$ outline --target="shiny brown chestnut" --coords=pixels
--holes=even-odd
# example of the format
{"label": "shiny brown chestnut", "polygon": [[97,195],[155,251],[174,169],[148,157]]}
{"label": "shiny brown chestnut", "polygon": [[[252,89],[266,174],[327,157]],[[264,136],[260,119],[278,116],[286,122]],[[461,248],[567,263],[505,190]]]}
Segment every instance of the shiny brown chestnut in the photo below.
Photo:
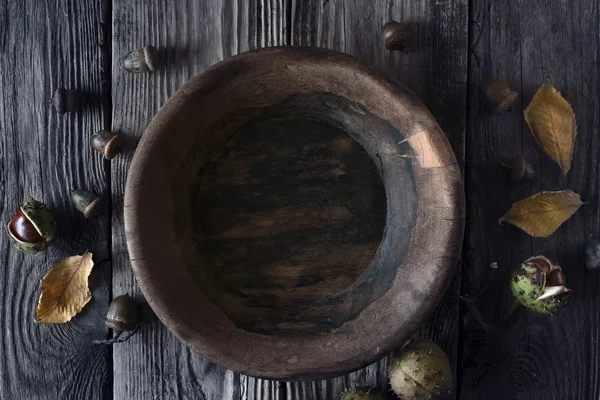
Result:
{"label": "shiny brown chestnut", "polygon": [[7,235],[15,248],[25,253],[33,254],[46,249],[53,238],[56,230],[56,223],[53,215],[49,209],[42,203],[35,200],[31,200],[22,205],[11,220],[6,225],[6,229]]}

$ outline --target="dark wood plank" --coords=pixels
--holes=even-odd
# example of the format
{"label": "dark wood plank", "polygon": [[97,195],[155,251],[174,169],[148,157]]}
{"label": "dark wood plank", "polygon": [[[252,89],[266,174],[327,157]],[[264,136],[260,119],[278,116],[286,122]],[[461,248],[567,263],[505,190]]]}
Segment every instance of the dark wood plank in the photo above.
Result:
{"label": "dark wood plank", "polygon": [[[426,103],[448,136],[461,166],[464,164],[464,141],[466,118],[467,45],[467,23],[468,9],[466,0],[436,3],[421,1],[379,1],[366,2],[355,0],[306,1],[292,0],[291,44],[327,47],[346,52],[374,65],[405,84]],[[287,383],[287,394],[289,399],[337,399],[345,388],[357,385],[369,385],[387,388],[386,359],[361,370],[343,377],[317,382]],[[455,364],[458,350],[458,299],[460,275],[458,267],[456,277],[448,293],[429,322],[417,335],[430,338],[443,346]],[[387,51],[381,38],[381,28],[389,19],[409,24],[412,34],[409,54]]]}
{"label": "dark wood plank", "polygon": [[[104,25],[108,3],[73,0],[60,2],[36,0],[0,3],[0,100],[0,213],[3,224],[10,219],[24,200],[30,196],[44,202],[56,213],[58,228],[56,241],[45,253],[24,256],[11,247],[3,229],[0,240],[2,258],[0,272],[0,324],[3,334],[0,343],[0,398],[12,399],[103,398],[109,391],[110,373],[109,350],[103,346],[93,345],[92,340],[106,338],[107,330],[104,326],[110,291],[110,265],[98,265],[92,275],[93,299],[71,322],[61,325],[35,325],[34,320],[40,289],[39,281],[52,265],[66,257],[92,250],[97,261],[108,258],[108,209],[97,220],[87,221],[70,204],[69,191],[82,188],[100,193],[106,189],[107,181],[105,162],[89,148],[89,135],[103,127],[108,107],[104,100],[106,93],[106,77],[103,65],[109,53]],[[80,112],[58,116],[48,101],[58,86],[86,91],[90,103]]]}
{"label": "dark wood plank", "polygon": [[[113,5],[113,129],[121,133],[128,139],[130,149],[112,163],[113,230],[113,293],[117,295],[128,292],[143,301],[129,265],[123,225],[123,195],[128,167],[137,141],[155,113],[171,94],[195,74],[225,58],[252,48],[286,44],[286,2],[282,0],[222,1],[218,0],[144,1],[114,0]],[[168,331],[146,307],[145,312],[146,322],[141,332],[114,352],[114,397],[132,399],[162,398],[249,399],[277,399],[280,392],[280,384],[237,375],[211,363],[187,348]],[[119,68],[118,59],[132,49],[149,43],[156,47],[165,65],[155,73],[138,76],[128,75]]]}
{"label": "dark wood plank", "polygon": [[[505,327],[484,329],[471,312],[465,313],[465,333],[462,347],[460,397],[466,399],[587,399],[598,398],[598,323],[597,299],[600,289],[597,276],[585,273],[580,251],[585,238],[599,235],[598,121],[598,56],[600,49],[598,26],[598,2],[550,3],[541,0],[496,2],[471,0],[472,13],[469,94],[470,98],[466,164],[468,212],[462,292],[466,297],[482,294],[471,302],[486,324],[494,324],[504,319],[511,306],[511,295],[506,287],[509,271],[530,256],[544,254],[562,265],[573,297],[566,309],[552,317],[525,312]],[[562,178],[559,168],[541,152],[523,119],[523,112],[544,80],[552,82],[573,106],[578,118],[579,132],[572,169],[566,178]],[[509,225],[498,225],[497,221],[510,207],[513,202],[542,190],[559,190],[568,188],[580,193],[587,204],[549,239],[533,238]],[[505,78],[520,94],[512,112],[496,116],[489,113],[481,92],[482,85],[492,77]],[[534,165],[537,175],[533,182],[526,184],[509,184],[499,163],[520,154]],[[487,268],[490,262],[498,262],[498,271]]]}

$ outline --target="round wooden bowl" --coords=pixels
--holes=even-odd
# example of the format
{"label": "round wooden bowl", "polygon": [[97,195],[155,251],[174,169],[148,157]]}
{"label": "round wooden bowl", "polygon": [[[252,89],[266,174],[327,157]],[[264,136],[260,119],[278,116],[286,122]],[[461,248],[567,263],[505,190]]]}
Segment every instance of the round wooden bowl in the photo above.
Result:
{"label": "round wooden bowl", "polygon": [[148,126],[130,168],[125,197],[125,223],[131,263],[145,297],[163,323],[193,350],[235,371],[255,376],[288,380],[317,379],[348,372],[372,363],[406,341],[431,314],[450,282],[460,252],[464,221],[464,196],[460,171],[449,143],[426,107],[406,87],[347,55],[324,49],[287,47],[265,49],[241,54],[206,70],[176,92]]}

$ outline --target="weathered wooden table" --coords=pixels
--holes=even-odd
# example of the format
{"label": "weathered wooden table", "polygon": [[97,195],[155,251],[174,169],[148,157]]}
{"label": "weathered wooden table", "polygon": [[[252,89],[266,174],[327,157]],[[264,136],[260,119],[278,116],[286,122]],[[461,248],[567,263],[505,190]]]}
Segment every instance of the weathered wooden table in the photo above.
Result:
{"label": "weathered wooden table", "polygon": [[[0,1],[0,213],[6,222],[27,195],[44,201],[58,214],[59,236],[51,250],[37,256],[24,256],[11,248],[5,235],[0,235],[0,326],[0,399],[337,399],[342,389],[353,384],[387,386],[385,360],[349,375],[325,381],[296,383],[271,382],[232,373],[187,350],[145,307],[145,323],[141,332],[125,343],[106,348],[91,342],[108,336],[103,320],[111,297],[128,292],[142,300],[129,266],[123,226],[123,193],[128,166],[137,140],[160,105],[192,76],[221,59],[252,48],[281,45],[323,46],[347,52],[398,78],[423,99],[446,132],[464,169],[468,207],[463,259],[449,292],[428,324],[418,333],[441,344],[451,357],[457,383],[455,397],[463,399],[599,399],[599,276],[584,272],[580,251],[583,239],[599,233],[600,70],[600,1],[484,0],[187,0],[173,1],[112,0]],[[94,299],[73,321],[65,325],[39,326],[33,323],[39,290],[39,280],[59,259],[88,250],[109,261],[97,266],[92,276]],[[507,286],[508,271],[529,256],[541,253],[561,263],[574,296],[567,309],[552,317],[526,313],[501,330],[493,329],[512,305]],[[569,99],[578,117],[579,134],[573,167],[566,179],[535,143],[521,115],[542,81],[549,80]],[[577,191],[589,203],[549,239],[534,239],[510,226],[496,223],[513,202],[536,192],[567,188]],[[481,95],[481,83],[494,76],[506,78],[521,94],[512,111],[498,116],[490,114]],[[129,49],[150,43],[157,47],[166,66],[155,73],[137,76],[124,74],[117,62]],[[87,221],[70,206],[68,194],[74,188],[111,192],[111,206],[99,220]],[[108,163],[89,150],[88,136],[102,128],[118,131],[127,138],[128,152]],[[58,116],[47,101],[58,86],[83,89],[93,101],[82,112]],[[390,19],[410,23],[413,34],[408,55],[384,49],[380,27]],[[524,155],[537,169],[537,178],[529,184],[508,184],[500,163],[515,155]],[[497,261],[497,271],[487,267]],[[464,308],[463,298],[473,306]]]}

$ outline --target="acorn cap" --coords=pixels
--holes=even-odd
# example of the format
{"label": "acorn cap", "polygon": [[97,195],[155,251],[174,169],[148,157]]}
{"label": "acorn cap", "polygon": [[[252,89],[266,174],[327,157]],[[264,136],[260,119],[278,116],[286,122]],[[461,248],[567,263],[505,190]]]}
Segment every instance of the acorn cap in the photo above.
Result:
{"label": "acorn cap", "polygon": [[408,44],[409,31],[407,26],[396,21],[388,21],[383,27],[383,38],[385,42],[385,47],[389,50],[401,50],[408,54],[407,42]]}
{"label": "acorn cap", "polygon": [[533,168],[530,164],[528,164],[524,158],[520,156],[517,156],[508,161],[507,165],[509,172],[509,179],[514,182],[525,181],[530,181],[533,177],[534,173]]}
{"label": "acorn cap", "polygon": [[86,218],[90,219],[98,216],[102,210],[104,205],[103,198],[91,192],[84,190],[75,190],[71,192],[71,199],[76,209],[83,213]]}
{"label": "acorn cap", "polygon": [[138,310],[136,301],[132,297],[126,294],[114,298],[110,304],[105,322],[105,325],[109,328],[118,332],[128,332],[134,330],[137,326],[139,322]]}
{"label": "acorn cap", "polygon": [[102,130],[92,135],[91,140],[91,145],[94,150],[101,154],[107,159],[112,159],[118,154],[119,148],[121,143],[119,135],[106,130]]}
{"label": "acorn cap", "polygon": [[157,68],[158,70],[159,62],[158,53],[155,47],[154,47],[150,45],[146,45],[143,49],[144,56],[145,62],[149,70],[149,71],[154,72]]}

